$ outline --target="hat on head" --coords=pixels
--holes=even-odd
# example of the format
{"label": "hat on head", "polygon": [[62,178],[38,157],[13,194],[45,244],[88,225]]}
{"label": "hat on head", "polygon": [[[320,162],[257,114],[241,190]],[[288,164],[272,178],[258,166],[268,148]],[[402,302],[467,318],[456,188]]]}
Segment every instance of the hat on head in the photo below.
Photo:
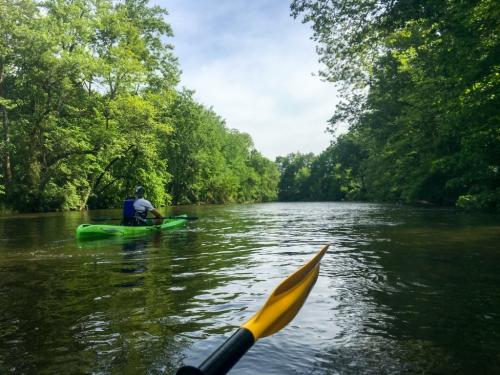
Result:
{"label": "hat on head", "polygon": [[145,188],[142,186],[136,186],[135,190],[135,194],[138,195],[143,195],[145,192]]}

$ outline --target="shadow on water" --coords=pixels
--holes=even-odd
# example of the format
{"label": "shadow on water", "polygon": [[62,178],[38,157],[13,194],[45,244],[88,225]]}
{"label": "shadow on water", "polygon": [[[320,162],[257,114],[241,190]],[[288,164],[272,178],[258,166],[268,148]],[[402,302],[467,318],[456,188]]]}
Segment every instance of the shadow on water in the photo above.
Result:
{"label": "shadow on water", "polygon": [[116,269],[115,271],[122,273],[126,275],[130,275],[131,280],[120,283],[115,286],[124,287],[136,287],[144,285],[144,274],[147,270],[146,257],[147,259],[147,249],[148,241],[143,239],[137,239],[123,243],[123,262],[120,268]]}

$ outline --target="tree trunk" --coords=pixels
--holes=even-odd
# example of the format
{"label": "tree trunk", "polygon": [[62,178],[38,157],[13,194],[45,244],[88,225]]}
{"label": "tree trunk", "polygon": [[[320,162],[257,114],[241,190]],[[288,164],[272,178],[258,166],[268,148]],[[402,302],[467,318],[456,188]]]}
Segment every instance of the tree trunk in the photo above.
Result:
{"label": "tree trunk", "polygon": [[[118,180],[118,178],[114,180],[107,184],[104,188],[98,189],[104,176],[112,167],[116,162],[122,158],[127,156],[127,153],[131,151],[135,146],[131,145],[124,150],[123,155],[119,155],[112,159],[106,166],[99,174],[93,184],[89,188],[84,197],[81,205],[80,206],[80,211],[88,209],[88,201],[92,193],[93,194],[99,194],[106,190],[111,185]],[[137,153],[134,153],[134,159],[137,158]]]}
{"label": "tree trunk", "polygon": [[0,107],[2,111],[3,136],[4,149],[3,152],[3,174],[5,189],[8,191],[11,184],[12,178],[11,164],[10,157],[10,143],[9,126],[7,108],[2,105]]}
{"label": "tree trunk", "polygon": [[89,188],[86,193],[79,208],[80,211],[88,210],[88,204],[87,204],[90,197],[90,195],[92,191],[92,190],[89,186]]}

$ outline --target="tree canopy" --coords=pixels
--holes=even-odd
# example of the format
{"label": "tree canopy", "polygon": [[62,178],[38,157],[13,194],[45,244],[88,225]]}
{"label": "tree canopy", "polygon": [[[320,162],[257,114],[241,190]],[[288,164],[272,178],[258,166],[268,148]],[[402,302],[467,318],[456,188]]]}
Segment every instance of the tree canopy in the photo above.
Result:
{"label": "tree canopy", "polygon": [[311,24],[324,68],[320,76],[342,88],[343,98],[330,119],[330,130],[333,134],[339,124],[349,124],[349,132],[337,138],[319,155],[290,154],[271,162],[255,150],[250,136],[230,128],[216,112],[196,102],[191,91],[179,88],[180,68],[170,41],[173,31],[165,19],[167,11],[144,0],[44,0],[0,0],[0,109],[2,129],[0,140],[1,173],[0,204],[5,208],[26,211],[117,207],[137,183],[146,186],[149,198],[158,206],[173,203],[208,203],[268,201],[278,198],[282,200],[369,200],[413,203],[419,201],[470,208],[500,209],[500,63],[500,5],[494,0],[455,1],[379,0],[293,0],[291,6],[292,14]]}
{"label": "tree canopy", "polygon": [[2,178],[1,203],[6,207],[24,211],[81,209],[87,207],[116,207],[139,184],[146,186],[149,199],[159,206],[169,203],[247,201],[264,201],[276,198],[278,173],[276,166],[255,150],[250,136],[231,130],[218,115],[194,101],[190,92],[177,89],[180,74],[178,62],[168,41],[173,31],[165,19],[167,12],[159,7],[149,5],[147,0],[49,0],[42,2],[34,0],[0,0],[0,112],[2,116],[2,134],[0,148],[2,163]]}
{"label": "tree canopy", "polygon": [[[457,205],[462,207],[500,209],[500,63],[500,3],[492,0],[459,1],[375,0],[348,1],[334,0],[293,0],[291,8],[293,14],[312,25],[320,59],[324,64],[323,77],[343,88],[344,98],[331,120],[332,133],[340,122],[349,124],[351,130],[320,156],[321,160],[336,160],[336,165],[360,190],[354,197],[373,200],[408,202],[425,201],[441,205]],[[354,149],[349,154],[353,160],[338,161],[340,155],[346,156],[347,141]],[[335,175],[331,162],[324,164],[326,175],[333,179]],[[311,184],[325,183],[319,178]]]}

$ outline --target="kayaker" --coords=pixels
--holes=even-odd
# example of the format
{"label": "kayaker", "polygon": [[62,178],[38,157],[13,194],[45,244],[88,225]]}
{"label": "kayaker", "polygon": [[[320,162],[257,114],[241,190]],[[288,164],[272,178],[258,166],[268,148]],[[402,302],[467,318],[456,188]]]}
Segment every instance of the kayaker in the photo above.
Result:
{"label": "kayaker", "polygon": [[145,188],[141,186],[137,186],[135,189],[135,196],[136,198],[133,205],[135,212],[135,219],[136,225],[146,225],[150,224],[147,219],[148,212],[150,212],[155,216],[154,223],[156,225],[162,224],[162,216],[154,206],[148,200],[144,199]]}

